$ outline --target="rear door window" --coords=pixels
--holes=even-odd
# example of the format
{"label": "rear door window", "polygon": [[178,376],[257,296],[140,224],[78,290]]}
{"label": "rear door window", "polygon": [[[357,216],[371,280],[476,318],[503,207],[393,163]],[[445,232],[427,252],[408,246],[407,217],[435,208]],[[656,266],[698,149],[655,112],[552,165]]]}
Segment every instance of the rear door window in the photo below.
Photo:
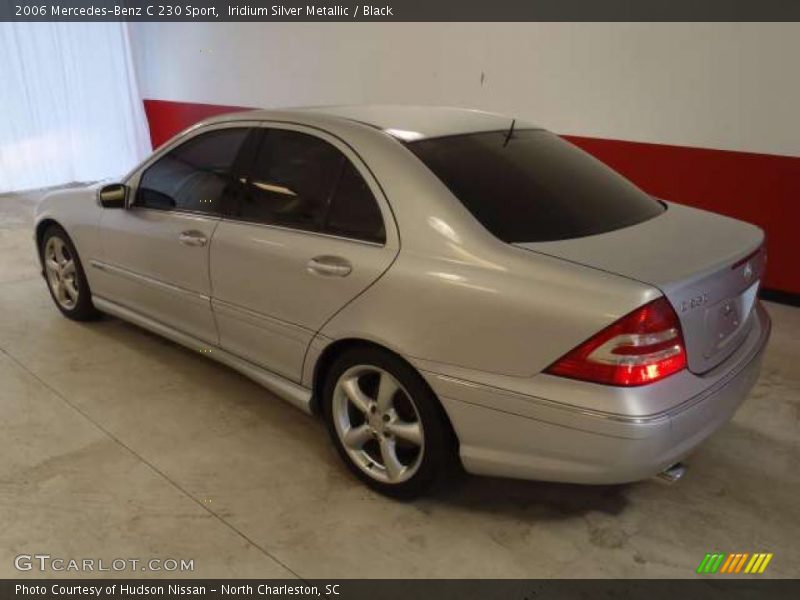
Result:
{"label": "rear door window", "polygon": [[327,216],[325,230],[331,234],[384,244],[386,240],[384,224],[378,205],[367,183],[348,159],[344,165],[334,193],[331,200],[331,205]]}
{"label": "rear door window", "polygon": [[322,231],[331,196],[346,158],[332,145],[314,136],[290,130],[270,129],[265,132],[243,194],[232,216],[242,220],[312,231]]}
{"label": "rear door window", "polygon": [[500,239],[509,243],[553,241],[598,234],[629,226],[650,219],[663,212],[664,207],[619,174],[581,150],[552,133],[542,130],[525,129],[514,131],[510,137],[507,131],[487,132],[427,139],[406,144],[410,149],[450,190],[453,194],[483,226]]}
{"label": "rear door window", "polygon": [[265,133],[239,199],[225,215],[235,219],[308,231],[318,232],[378,243],[385,243],[385,230],[379,207],[367,183],[349,159],[336,147],[316,136],[291,130],[267,129]]}

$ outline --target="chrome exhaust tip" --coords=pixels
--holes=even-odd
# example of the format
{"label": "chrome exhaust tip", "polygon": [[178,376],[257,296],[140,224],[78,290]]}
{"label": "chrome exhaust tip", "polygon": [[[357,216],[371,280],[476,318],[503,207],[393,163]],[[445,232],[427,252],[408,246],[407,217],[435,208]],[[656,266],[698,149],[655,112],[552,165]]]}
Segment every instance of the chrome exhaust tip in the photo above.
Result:
{"label": "chrome exhaust tip", "polygon": [[655,476],[656,480],[669,485],[673,484],[682,478],[686,472],[687,468],[683,463],[676,463]]}

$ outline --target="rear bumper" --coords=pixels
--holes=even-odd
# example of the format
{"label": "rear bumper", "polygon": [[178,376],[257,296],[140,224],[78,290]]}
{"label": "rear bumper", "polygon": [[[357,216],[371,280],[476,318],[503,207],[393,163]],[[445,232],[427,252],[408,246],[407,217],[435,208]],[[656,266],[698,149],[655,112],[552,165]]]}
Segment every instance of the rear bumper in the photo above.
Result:
{"label": "rear bumper", "polygon": [[[569,405],[567,400],[556,399],[546,400],[426,372],[426,378],[440,398],[459,438],[461,459],[466,470],[476,474],[567,482],[598,484],[624,483],[648,478],[681,460],[730,419],[749,393],[758,378],[764,349],[770,333],[770,318],[759,303],[756,309],[754,326],[747,339],[732,357],[708,376],[696,377],[697,387],[709,382],[708,386],[678,402],[662,412],[640,416],[596,412]],[[516,406],[520,408],[512,413],[507,408]],[[676,385],[677,393],[685,388]]]}

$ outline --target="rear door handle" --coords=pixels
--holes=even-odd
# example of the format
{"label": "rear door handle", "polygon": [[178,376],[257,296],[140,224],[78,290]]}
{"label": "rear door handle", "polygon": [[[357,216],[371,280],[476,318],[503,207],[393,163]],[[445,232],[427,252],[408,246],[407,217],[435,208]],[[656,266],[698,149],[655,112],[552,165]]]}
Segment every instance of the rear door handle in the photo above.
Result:
{"label": "rear door handle", "polygon": [[318,256],[311,259],[307,264],[307,269],[310,273],[325,276],[329,276],[344,277],[350,274],[352,270],[352,266],[350,262],[341,257],[335,256]]}
{"label": "rear door handle", "polygon": [[183,231],[179,236],[180,243],[189,246],[205,246],[207,242],[207,237],[202,232],[195,230]]}

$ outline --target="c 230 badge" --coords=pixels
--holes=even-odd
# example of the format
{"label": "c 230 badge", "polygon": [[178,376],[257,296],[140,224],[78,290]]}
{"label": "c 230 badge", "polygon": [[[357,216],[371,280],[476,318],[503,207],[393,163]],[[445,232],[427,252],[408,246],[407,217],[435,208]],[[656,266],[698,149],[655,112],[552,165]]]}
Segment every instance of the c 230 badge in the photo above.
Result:
{"label": "c 230 badge", "polygon": [[704,305],[708,303],[708,293],[702,293],[681,301],[680,305],[680,309],[682,313],[689,311]]}

